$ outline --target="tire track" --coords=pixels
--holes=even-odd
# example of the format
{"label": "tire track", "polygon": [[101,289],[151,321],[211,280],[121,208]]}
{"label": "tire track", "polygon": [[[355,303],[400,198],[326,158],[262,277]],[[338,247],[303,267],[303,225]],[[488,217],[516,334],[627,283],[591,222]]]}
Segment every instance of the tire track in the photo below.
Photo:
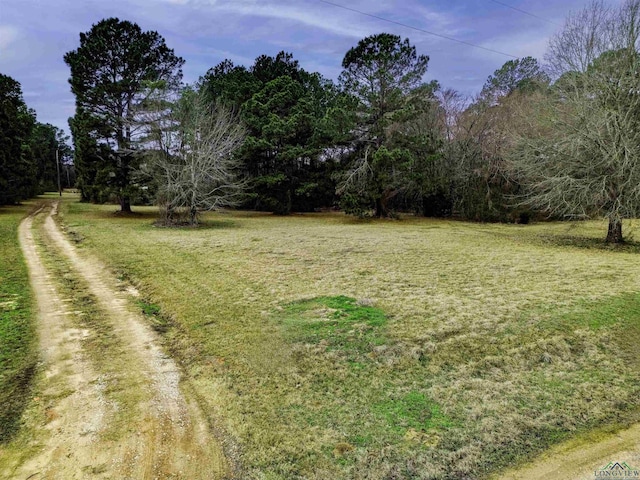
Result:
{"label": "tire track", "polygon": [[[212,435],[196,402],[187,400],[180,389],[181,373],[175,362],[161,351],[157,337],[141,316],[130,309],[127,297],[117,289],[111,276],[99,263],[81,256],[60,231],[52,217],[58,212],[56,202],[44,221],[34,225],[34,220],[46,213],[41,209],[24,220],[19,229],[20,242],[29,268],[31,284],[37,299],[40,342],[45,366],[41,389],[51,401],[46,426],[38,430],[39,452],[12,472],[8,478],[22,479],[125,478],[136,479],[214,479],[231,478],[230,468],[218,439]],[[101,313],[100,320],[117,340],[118,348],[113,347],[98,361],[91,358],[87,340],[97,333],[88,328],[79,328],[72,312],[64,308],[74,302],[63,298],[38,250],[34,236],[35,228],[54,249],[59,260],[65,262],[90,293]],[[129,402],[114,402],[110,392],[122,385],[119,395],[127,395]],[[112,423],[119,414],[129,420],[114,432]],[[114,374],[113,366],[120,369]]]}
{"label": "tire track", "polygon": [[[520,468],[507,472],[496,478],[498,480],[546,480],[550,479],[565,480],[594,480],[598,478],[604,478],[608,472],[602,473],[598,471],[611,462],[627,463],[632,468],[640,469],[640,425],[636,424],[630,428],[617,433],[587,444],[570,441],[552,448],[530,463]],[[639,478],[630,472],[628,477],[624,476],[625,472],[617,471],[613,476],[618,478]]]}

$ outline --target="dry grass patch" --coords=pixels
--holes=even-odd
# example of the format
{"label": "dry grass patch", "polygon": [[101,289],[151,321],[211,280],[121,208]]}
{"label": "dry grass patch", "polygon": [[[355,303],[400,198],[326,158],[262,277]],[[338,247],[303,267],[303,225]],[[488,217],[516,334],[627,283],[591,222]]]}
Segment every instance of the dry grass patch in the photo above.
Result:
{"label": "dry grass patch", "polygon": [[[165,338],[186,369],[209,413],[240,442],[247,477],[271,479],[481,478],[513,462],[520,461],[562,439],[601,425],[628,422],[636,417],[640,378],[633,353],[638,338],[640,273],[635,245],[621,249],[600,248],[601,222],[520,226],[488,225],[418,219],[359,222],[337,214],[298,215],[285,218],[253,213],[205,215],[203,229],[169,229],[153,227],[153,209],[140,209],[140,217],[114,217],[113,208],[70,203],[63,208],[64,222],[87,249],[135,284],[149,304],[158,305],[168,322]],[[581,239],[577,245],[567,241],[568,236]]]}

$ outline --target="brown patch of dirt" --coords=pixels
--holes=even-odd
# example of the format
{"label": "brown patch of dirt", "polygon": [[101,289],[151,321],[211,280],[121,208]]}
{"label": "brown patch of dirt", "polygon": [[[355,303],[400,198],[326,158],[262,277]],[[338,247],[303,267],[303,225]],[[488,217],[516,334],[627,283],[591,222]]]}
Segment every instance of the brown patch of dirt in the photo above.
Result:
{"label": "brown patch of dirt", "polygon": [[[42,232],[68,262],[74,274],[85,281],[113,335],[117,337],[119,348],[114,348],[100,361],[91,358],[83,340],[95,334],[90,329],[79,329],[67,307],[71,302],[60,295],[39,253],[33,234],[33,219],[45,213],[40,209],[24,220],[19,229],[20,241],[29,269],[31,282],[37,300],[40,343],[44,366],[40,389],[43,398],[33,401],[47,401],[41,423],[34,430],[36,438],[30,440],[38,446],[37,453],[25,462],[4,457],[0,477],[12,479],[62,479],[85,478],[151,479],[219,479],[232,477],[232,468],[224,453],[219,439],[215,437],[197,403],[186,396],[180,387],[181,372],[175,362],[162,351],[159,340],[140,314],[131,309],[125,293],[118,290],[108,271],[96,261],[81,256],[61,232],[53,220],[58,208],[55,204],[42,227]],[[99,370],[103,364],[127,366],[115,376],[130,390],[120,393],[133,400],[122,403],[110,399],[106,386],[113,380]],[[127,420],[124,426],[114,429],[112,420],[124,416]],[[120,412],[121,408],[129,408],[130,412]]]}
{"label": "brown patch of dirt", "polygon": [[596,480],[596,472],[611,462],[625,462],[632,467],[640,469],[640,425],[637,424],[628,429],[590,441],[570,441],[552,448],[531,463],[520,468],[508,471],[495,478],[501,480]]}

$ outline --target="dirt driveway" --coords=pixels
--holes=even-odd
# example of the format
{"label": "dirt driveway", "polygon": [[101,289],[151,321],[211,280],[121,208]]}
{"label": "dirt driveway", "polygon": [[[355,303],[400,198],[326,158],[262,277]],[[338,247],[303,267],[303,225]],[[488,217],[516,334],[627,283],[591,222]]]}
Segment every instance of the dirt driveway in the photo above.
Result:
{"label": "dirt driveway", "polygon": [[[80,255],[62,233],[52,218],[57,213],[57,203],[42,208],[24,220],[20,227],[19,234],[38,308],[38,326],[44,371],[35,390],[41,393],[33,401],[42,403],[42,416],[34,422],[32,437],[28,442],[33,455],[12,455],[11,451],[0,453],[0,477],[14,479],[79,479],[83,478],[140,479],[211,479],[232,478],[231,469],[218,439],[214,436],[197,404],[186,396],[181,386],[181,373],[175,362],[162,352],[156,335],[132,306],[126,293],[117,288],[115,279],[98,262]],[[65,267],[64,279],[74,282],[82,299],[66,294],[55,270]]]}

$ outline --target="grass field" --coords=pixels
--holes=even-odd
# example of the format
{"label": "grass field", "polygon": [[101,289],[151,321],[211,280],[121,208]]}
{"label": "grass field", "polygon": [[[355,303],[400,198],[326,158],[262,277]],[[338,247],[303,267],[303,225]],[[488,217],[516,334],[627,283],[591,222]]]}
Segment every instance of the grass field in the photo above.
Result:
{"label": "grass field", "polygon": [[20,418],[28,397],[38,358],[34,323],[32,319],[33,306],[26,265],[23,261],[19,246],[17,229],[20,222],[27,214],[28,205],[16,207],[0,207],[0,443],[4,442],[14,434],[19,426]]}
{"label": "grass field", "polygon": [[169,229],[154,227],[154,209],[137,208],[134,217],[114,216],[114,207],[66,202],[61,218],[80,248],[98,256],[142,292],[141,306],[193,381],[203,405],[236,444],[246,477],[272,479],[482,478],[506,466],[525,460],[552,444],[602,425],[622,425],[637,420],[640,376],[637,348],[640,338],[640,274],[637,246],[607,249],[599,242],[607,227],[601,222],[507,226],[418,219],[361,222],[338,214],[294,215],[286,218],[253,213],[207,214],[200,229]]}

